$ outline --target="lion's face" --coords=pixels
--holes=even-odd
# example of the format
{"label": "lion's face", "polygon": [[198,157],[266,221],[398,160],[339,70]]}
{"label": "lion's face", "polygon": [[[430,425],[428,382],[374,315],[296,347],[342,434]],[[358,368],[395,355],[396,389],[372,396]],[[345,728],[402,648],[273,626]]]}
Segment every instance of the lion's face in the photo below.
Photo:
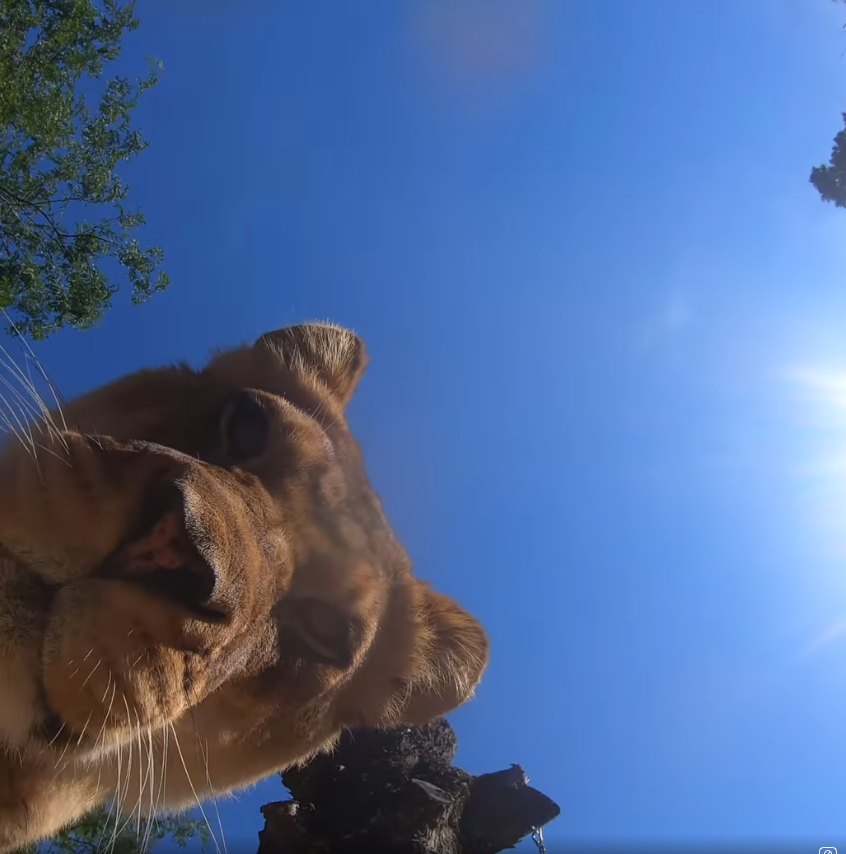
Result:
{"label": "lion's face", "polygon": [[452,709],[470,697],[487,663],[488,641],[479,623],[455,603],[415,579],[366,476],[361,453],[347,426],[343,412],[367,363],[363,344],[354,334],[336,327],[314,323],[264,335],[254,346],[218,354],[201,372],[175,366],[128,376],[72,402],[35,436],[34,449],[9,444],[0,462],[0,738],[19,751],[57,749],[94,758],[145,733],[164,731],[190,716],[195,731],[221,745],[266,741],[266,771],[305,757],[347,726],[422,722]]}

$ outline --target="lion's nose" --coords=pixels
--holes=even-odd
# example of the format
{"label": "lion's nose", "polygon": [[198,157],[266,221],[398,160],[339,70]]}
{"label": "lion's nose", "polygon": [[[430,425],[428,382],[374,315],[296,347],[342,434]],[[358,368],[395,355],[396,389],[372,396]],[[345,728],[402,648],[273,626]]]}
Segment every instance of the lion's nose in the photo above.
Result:
{"label": "lion's nose", "polygon": [[132,539],[115,552],[102,566],[96,574],[100,577],[134,582],[148,590],[176,602],[202,618],[218,622],[226,616],[208,606],[217,584],[216,571],[199,553],[187,533],[181,495],[175,487],[156,489],[151,495],[144,515],[146,520],[140,535]]}

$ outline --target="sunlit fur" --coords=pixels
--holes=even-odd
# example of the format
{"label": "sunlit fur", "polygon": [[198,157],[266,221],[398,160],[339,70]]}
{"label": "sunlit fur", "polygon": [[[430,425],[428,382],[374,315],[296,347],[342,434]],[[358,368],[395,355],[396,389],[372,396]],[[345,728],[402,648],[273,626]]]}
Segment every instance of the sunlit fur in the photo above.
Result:
{"label": "sunlit fur", "polygon": [[367,479],[359,448],[343,414],[367,363],[363,342],[352,332],[327,324],[309,324],[268,333],[253,345],[217,354],[202,371],[178,365],[129,375],[53,411],[6,445],[0,461],[0,853],[54,833],[97,804],[115,803],[113,834],[134,816],[192,806],[245,786],[332,745],[343,727],[425,722],[469,700],[488,662],[488,641],[482,626],[456,603],[413,577],[410,563]]}

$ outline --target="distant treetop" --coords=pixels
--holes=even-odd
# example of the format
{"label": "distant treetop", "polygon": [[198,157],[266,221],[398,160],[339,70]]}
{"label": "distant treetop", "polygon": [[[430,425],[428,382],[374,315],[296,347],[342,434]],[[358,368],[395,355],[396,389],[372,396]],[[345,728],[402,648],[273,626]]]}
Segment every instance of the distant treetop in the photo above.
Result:
{"label": "distant treetop", "polygon": [[[163,258],[160,247],[143,247],[132,233],[145,223],[142,212],[126,206],[128,188],[116,173],[119,164],[136,156],[147,146],[140,131],[131,128],[131,114],[141,94],[155,85],[161,63],[152,63],[148,75],[133,82],[120,76],[102,82],[104,67],[119,56],[122,34],[138,28],[134,1],[122,5],[114,0],[0,0],[0,307],[22,333],[39,340],[65,326],[89,328],[105,313],[119,287],[115,278],[125,276],[129,281],[133,303],[139,303],[168,286],[168,275],[157,270]],[[93,95],[96,106],[90,106],[87,99]]]}

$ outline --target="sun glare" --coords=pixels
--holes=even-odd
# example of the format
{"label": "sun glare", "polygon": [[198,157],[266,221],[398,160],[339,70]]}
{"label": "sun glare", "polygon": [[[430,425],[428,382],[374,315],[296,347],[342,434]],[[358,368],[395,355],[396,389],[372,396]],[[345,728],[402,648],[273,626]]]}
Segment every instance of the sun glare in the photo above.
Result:
{"label": "sun glare", "polygon": [[[789,433],[782,447],[782,459],[799,514],[798,521],[811,558],[804,568],[809,583],[819,587],[829,606],[840,596],[846,596],[843,568],[846,557],[846,369],[804,365],[792,368],[781,376],[786,388],[790,404]],[[821,631],[793,657],[792,661],[802,660],[846,636],[846,616],[833,614]]]}
{"label": "sun glare", "polygon": [[824,538],[818,543],[828,551],[833,548],[837,558],[846,558],[846,370],[804,366],[794,368],[785,374],[792,406],[790,424],[793,432],[789,437],[789,458],[784,461],[795,486],[798,499],[814,534]]}

